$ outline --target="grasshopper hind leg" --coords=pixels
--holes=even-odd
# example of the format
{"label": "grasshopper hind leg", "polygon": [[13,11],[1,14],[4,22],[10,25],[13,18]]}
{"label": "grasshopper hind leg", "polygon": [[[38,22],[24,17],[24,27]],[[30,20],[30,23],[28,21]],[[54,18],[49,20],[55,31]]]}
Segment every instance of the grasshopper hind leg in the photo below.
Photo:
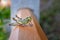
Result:
{"label": "grasshopper hind leg", "polygon": [[16,23],[13,23],[9,24],[9,26],[16,26],[18,24]]}

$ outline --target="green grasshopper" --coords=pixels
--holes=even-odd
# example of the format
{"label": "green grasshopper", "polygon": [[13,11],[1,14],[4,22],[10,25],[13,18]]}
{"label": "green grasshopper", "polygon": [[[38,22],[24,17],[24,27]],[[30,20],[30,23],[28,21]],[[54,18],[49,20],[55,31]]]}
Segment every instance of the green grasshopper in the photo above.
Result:
{"label": "green grasshopper", "polygon": [[32,26],[31,22],[32,18],[30,16],[25,18],[26,19],[19,18],[16,14],[16,16],[18,19],[13,18],[14,21],[15,19],[16,23],[9,24],[14,26],[18,25],[27,26],[25,25],[29,23],[30,26]]}

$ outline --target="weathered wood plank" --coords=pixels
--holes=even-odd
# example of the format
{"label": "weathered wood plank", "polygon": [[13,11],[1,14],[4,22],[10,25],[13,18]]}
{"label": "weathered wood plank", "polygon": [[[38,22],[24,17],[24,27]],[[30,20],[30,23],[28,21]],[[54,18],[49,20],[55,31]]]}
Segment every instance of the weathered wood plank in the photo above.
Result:
{"label": "weathered wood plank", "polygon": [[[32,18],[31,22],[33,25],[34,26],[30,26],[28,25],[23,27],[21,26],[16,26],[15,30],[14,28],[12,32],[9,40],[14,40],[12,39],[17,40],[48,40],[40,25],[39,24],[33,14],[29,9],[22,9],[24,10],[19,10],[17,14],[18,16],[22,18],[27,18],[25,17],[31,16]],[[16,30],[17,32],[15,32]],[[19,16],[20,15],[22,16]],[[18,31],[17,30],[18,28]]]}

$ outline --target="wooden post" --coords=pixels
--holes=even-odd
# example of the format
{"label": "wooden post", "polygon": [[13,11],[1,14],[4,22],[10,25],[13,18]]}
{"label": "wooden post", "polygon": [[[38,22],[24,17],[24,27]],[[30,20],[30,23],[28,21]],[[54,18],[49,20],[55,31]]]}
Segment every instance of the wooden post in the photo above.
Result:
{"label": "wooden post", "polygon": [[17,25],[19,26],[15,26],[15,27],[11,32],[11,34],[9,40],[48,40],[46,36],[41,27],[34,16],[32,11],[31,10],[27,8],[22,8],[24,9],[19,9],[17,13],[17,16],[24,19],[25,18],[30,16],[32,19],[30,23],[33,25],[31,27],[28,23],[26,27],[25,25],[24,27],[20,25],[21,26]]}
{"label": "wooden post", "polygon": [[[24,19],[29,16],[33,17],[32,18],[31,23],[34,25],[32,27],[28,25],[23,27],[21,26],[13,26],[11,32],[9,39],[10,40],[48,40],[46,36],[41,27],[37,21],[38,20],[39,22],[40,10],[40,0],[11,0],[11,22],[15,22],[16,21],[12,20],[13,16],[14,18],[16,14],[20,17]],[[33,14],[30,10],[31,9],[35,12]],[[23,8],[23,10],[19,9],[21,10],[17,11],[19,8]],[[30,8],[30,9],[26,9],[26,8]],[[34,16],[35,16],[35,17],[34,18]]]}

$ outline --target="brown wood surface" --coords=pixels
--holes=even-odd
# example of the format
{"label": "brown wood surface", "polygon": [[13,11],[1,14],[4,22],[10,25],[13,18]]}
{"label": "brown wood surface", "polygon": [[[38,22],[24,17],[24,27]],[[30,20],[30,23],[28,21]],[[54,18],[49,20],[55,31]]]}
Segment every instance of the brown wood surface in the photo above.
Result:
{"label": "brown wood surface", "polygon": [[31,16],[32,18],[31,23],[34,25],[32,27],[28,25],[29,26],[23,26],[25,27],[20,26],[16,26],[11,32],[11,34],[9,40],[48,40],[46,36],[41,27],[32,13],[32,12],[27,9],[23,9],[25,10],[20,10],[17,15],[20,17],[24,18],[28,16]]}

